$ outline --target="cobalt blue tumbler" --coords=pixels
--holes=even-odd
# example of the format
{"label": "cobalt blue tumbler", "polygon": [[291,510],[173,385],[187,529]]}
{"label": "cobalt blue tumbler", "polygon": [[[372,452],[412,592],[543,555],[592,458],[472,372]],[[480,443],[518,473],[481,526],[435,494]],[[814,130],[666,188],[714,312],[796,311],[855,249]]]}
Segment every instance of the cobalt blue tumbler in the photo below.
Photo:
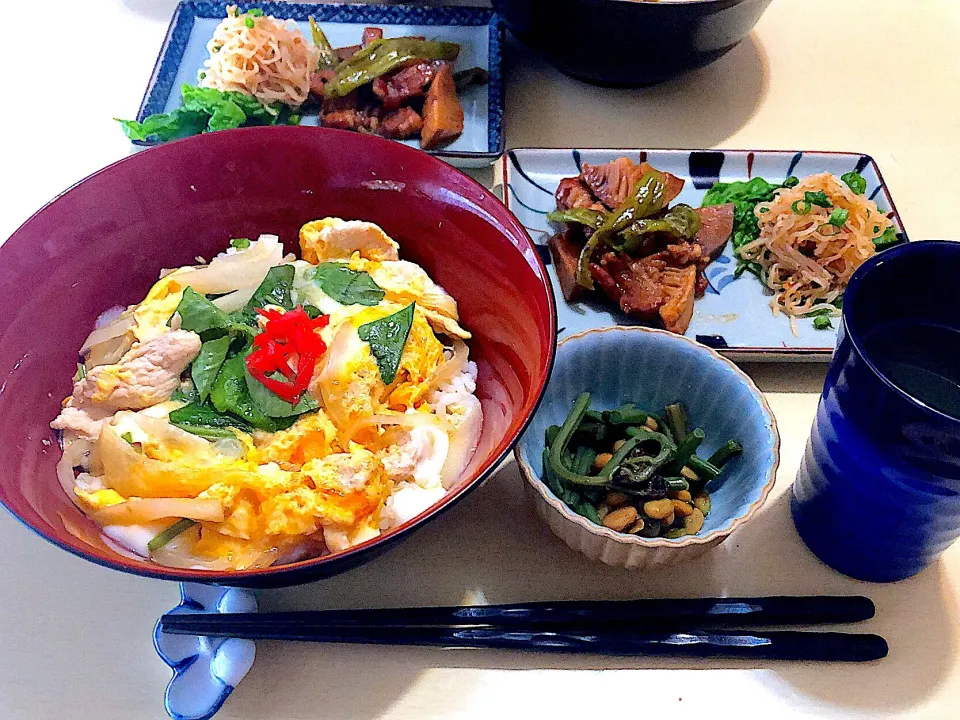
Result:
{"label": "cobalt blue tumbler", "polygon": [[869,259],[853,274],[845,294],[838,342],[828,371],[812,431],[793,490],[791,505],[795,525],[807,546],[827,565],[856,579],[891,582],[913,576],[929,564],[960,535],[960,311],[960,242],[922,241],[896,246]]}

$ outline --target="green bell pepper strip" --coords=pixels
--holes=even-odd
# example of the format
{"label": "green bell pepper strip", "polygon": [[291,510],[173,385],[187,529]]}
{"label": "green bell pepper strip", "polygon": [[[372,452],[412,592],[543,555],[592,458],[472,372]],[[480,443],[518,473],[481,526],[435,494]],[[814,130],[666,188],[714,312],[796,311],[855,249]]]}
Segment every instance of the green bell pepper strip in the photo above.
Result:
{"label": "green bell pepper strip", "polygon": [[605,243],[616,249],[615,236],[627,228],[636,221],[654,214],[665,206],[665,179],[663,174],[656,171],[649,171],[643,175],[631,196],[619,207],[605,216],[604,221],[583,247],[578,261],[577,281],[582,287],[593,290],[594,285],[589,266],[593,253],[601,243]]}
{"label": "green bell pepper strip", "polygon": [[316,22],[312,16],[308,17],[313,42],[319,53],[318,70],[332,69],[338,64],[339,60],[336,52],[320,27]]}
{"label": "green bell pepper strip", "polygon": [[399,68],[413,61],[454,61],[459,54],[460,48],[458,44],[439,41],[429,41],[410,38],[393,38],[376,40],[336,67],[336,77],[325,86],[324,95],[329,98],[344,97],[357,88]]}
{"label": "green bell pepper strip", "polygon": [[605,218],[605,213],[599,211],[586,208],[569,208],[571,209],[553,211],[547,214],[547,219],[552,222],[561,223],[581,224],[592,228],[597,229],[602,225]]}

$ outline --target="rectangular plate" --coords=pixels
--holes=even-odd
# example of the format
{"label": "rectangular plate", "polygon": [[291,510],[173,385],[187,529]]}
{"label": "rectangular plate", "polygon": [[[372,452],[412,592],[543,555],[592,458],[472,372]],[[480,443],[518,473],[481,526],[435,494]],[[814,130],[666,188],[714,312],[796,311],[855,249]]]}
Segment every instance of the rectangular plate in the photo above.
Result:
{"label": "rectangular plate", "polygon": [[[802,177],[826,171],[838,176],[854,169],[862,174],[867,183],[866,195],[875,201],[881,211],[889,213],[902,240],[907,240],[900,220],[875,161],[870,156],[857,153],[721,150],[555,149],[518,149],[509,151],[497,167],[506,205],[530,232],[549,271],[557,300],[560,338],[586,329],[621,324],[636,324],[605,298],[568,304],[563,298],[545,241],[554,233],[544,215],[556,207],[553,195],[561,179],[578,175],[582,163],[601,164],[626,155],[636,162],[644,159],[658,169],[669,172],[687,181],[677,201],[698,207],[706,190],[718,181],[746,180],[759,176],[776,183],[791,175]],[[828,361],[836,342],[836,330],[815,330],[810,319],[797,319],[798,336],[793,335],[788,317],[773,315],[761,283],[748,273],[735,280],[732,246],[729,242],[722,255],[705,269],[709,285],[703,298],[696,299],[693,318],[686,334],[740,361]]]}
{"label": "rectangular plate", "polygon": [[[241,11],[257,7],[278,18],[293,20],[309,38],[308,16],[313,16],[322,26],[330,42],[336,47],[359,44],[364,26],[383,27],[386,37],[417,35],[461,44],[461,51],[456,68],[484,67],[490,74],[489,85],[467,90],[461,97],[465,118],[463,135],[443,149],[429,152],[459,167],[482,167],[492,164],[504,150],[501,54],[504,30],[501,20],[489,9],[466,7],[427,7],[271,2],[237,3]],[[186,0],[177,6],[137,115],[138,122],[151,114],[170,111],[180,105],[179,89],[183,83],[195,84],[199,72],[208,56],[206,45],[218,24],[226,15],[226,6],[235,3]],[[304,116],[303,125],[317,125],[317,115]],[[419,140],[400,141],[419,148]]]}

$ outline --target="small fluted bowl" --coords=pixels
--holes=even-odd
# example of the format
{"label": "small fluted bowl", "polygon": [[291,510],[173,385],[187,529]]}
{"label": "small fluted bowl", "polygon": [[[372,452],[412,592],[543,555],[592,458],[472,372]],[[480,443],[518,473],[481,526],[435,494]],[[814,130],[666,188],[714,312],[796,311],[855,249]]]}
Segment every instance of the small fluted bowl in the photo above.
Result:
{"label": "small fluted bowl", "polygon": [[[555,534],[569,546],[593,560],[620,567],[644,569],[690,561],[719,544],[757,513],[773,487],[779,462],[779,438],[776,421],[761,392],[744,372],[714,351],[690,339],[664,331],[640,327],[610,327],[586,331],[566,338],[558,348],[554,370],[540,407],[514,451],[539,515]],[[711,510],[700,533],[675,539],[637,537],[597,525],[570,509],[541,481],[545,430],[551,425],[561,425],[577,396],[584,391],[590,392],[592,409],[611,409],[629,401],[655,412],[676,401],[682,402],[688,411],[691,427],[703,427],[707,438],[698,451],[704,458],[733,437],[744,445],[744,454],[729,463],[711,489]]]}

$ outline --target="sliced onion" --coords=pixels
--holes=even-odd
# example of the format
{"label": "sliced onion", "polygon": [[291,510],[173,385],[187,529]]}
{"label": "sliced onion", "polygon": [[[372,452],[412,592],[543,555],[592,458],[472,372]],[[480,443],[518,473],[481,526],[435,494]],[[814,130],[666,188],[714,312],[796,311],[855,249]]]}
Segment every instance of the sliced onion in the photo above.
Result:
{"label": "sliced onion", "polygon": [[213,304],[226,313],[236,312],[246,306],[258,287],[258,285],[250,285],[217,298],[213,300]]}
{"label": "sliced onion", "polygon": [[344,431],[345,442],[349,442],[360,430],[373,425],[381,426],[388,425],[395,425],[406,428],[425,427],[434,427],[449,434],[453,430],[448,422],[432,414],[416,412],[402,414],[392,415],[374,415],[358,420]]}
{"label": "sliced onion", "polygon": [[101,509],[91,516],[100,525],[134,525],[164,518],[184,518],[200,521],[222,522],[224,518],[224,507],[221,499],[209,498],[134,498],[122,503]]}
{"label": "sliced onion", "polygon": [[450,436],[450,443],[446,459],[440,473],[442,486],[447,490],[456,483],[471,460],[474,456],[479,443],[484,419],[480,402],[474,395],[467,395],[461,401],[466,407],[460,423]]}
{"label": "sliced onion", "polygon": [[56,471],[58,480],[66,494],[74,504],[82,508],[74,490],[76,486],[74,471],[74,467],[84,466],[83,460],[85,455],[90,451],[92,446],[90,442],[82,439],[78,439],[64,446],[62,457],[57,464]]}
{"label": "sliced onion", "polygon": [[95,346],[125,335],[135,324],[135,319],[132,313],[128,315],[123,315],[119,318],[101,327],[96,328],[86,339],[80,350],[80,354],[85,354]]}
{"label": "sliced onion", "polygon": [[242,444],[236,437],[232,438],[223,438],[216,440],[213,444],[213,449],[220,454],[231,459],[241,459],[244,455],[244,448]]}
{"label": "sliced onion", "polygon": [[92,347],[89,352],[85,357],[84,363],[88,370],[100,366],[114,364],[118,363],[122,358],[133,346],[133,339],[130,334],[125,334],[121,336],[98,344]]}
{"label": "sliced onion", "polygon": [[455,299],[439,286],[431,282],[425,289],[423,296],[421,300],[424,305],[441,313],[454,320],[458,317],[458,307]]}
{"label": "sliced onion", "polygon": [[459,340],[455,340],[452,345],[453,351],[453,356],[438,369],[428,383],[427,391],[433,390],[462,372],[465,367],[468,360],[469,351],[465,343]]}
{"label": "sliced onion", "polygon": [[241,288],[252,286],[257,287],[262,281],[271,267],[281,264],[283,260],[283,249],[276,235],[262,235],[249,248],[229,255],[220,255],[213,259],[209,265],[200,268],[188,270],[178,274],[178,281],[202,294],[218,294],[231,293]]}

